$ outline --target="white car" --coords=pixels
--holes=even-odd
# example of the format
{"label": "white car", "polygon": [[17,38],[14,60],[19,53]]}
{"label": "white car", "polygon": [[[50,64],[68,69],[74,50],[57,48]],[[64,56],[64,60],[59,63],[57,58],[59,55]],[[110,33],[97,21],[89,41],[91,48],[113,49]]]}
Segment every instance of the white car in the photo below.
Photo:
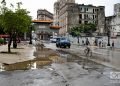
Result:
{"label": "white car", "polygon": [[52,43],[56,43],[56,38],[51,38],[50,41]]}

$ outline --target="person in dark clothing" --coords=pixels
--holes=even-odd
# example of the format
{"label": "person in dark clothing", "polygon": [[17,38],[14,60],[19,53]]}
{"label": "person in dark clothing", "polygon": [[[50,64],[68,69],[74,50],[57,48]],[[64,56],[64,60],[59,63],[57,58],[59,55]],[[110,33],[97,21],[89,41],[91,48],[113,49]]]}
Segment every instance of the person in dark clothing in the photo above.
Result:
{"label": "person in dark clothing", "polygon": [[85,43],[84,45],[84,40],[82,40],[82,44],[84,47]]}
{"label": "person in dark clothing", "polygon": [[112,49],[114,49],[114,40],[112,43]]}
{"label": "person in dark clothing", "polygon": [[90,45],[90,43],[87,37],[86,41],[86,45]]}
{"label": "person in dark clothing", "polygon": [[98,39],[95,39],[95,43],[94,41],[96,47],[97,45],[98,47]]}
{"label": "person in dark clothing", "polygon": [[86,45],[89,45],[90,44],[89,41],[86,41]]}
{"label": "person in dark clothing", "polygon": [[99,47],[101,47],[101,41],[99,41]]}

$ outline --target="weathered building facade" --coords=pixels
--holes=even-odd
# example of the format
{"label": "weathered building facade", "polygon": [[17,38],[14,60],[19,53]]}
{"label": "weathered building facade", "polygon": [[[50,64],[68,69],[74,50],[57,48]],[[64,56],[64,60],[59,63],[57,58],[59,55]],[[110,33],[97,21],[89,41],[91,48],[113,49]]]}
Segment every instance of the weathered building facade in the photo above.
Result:
{"label": "weathered building facade", "polygon": [[104,13],[105,7],[103,6],[97,6],[99,7],[91,5],[77,4],[76,5],[75,0],[58,0],[58,1],[54,3],[54,25],[60,25],[62,27],[59,32],[60,34],[65,35],[67,33],[69,33],[71,27],[76,26],[83,23],[83,24],[86,23],[93,23],[97,24],[97,28],[99,33],[104,33],[105,15],[105,11]]}
{"label": "weathered building facade", "polygon": [[114,14],[115,15],[106,17],[106,29],[109,30],[110,30],[111,37],[117,37],[115,36],[120,35],[120,3],[118,3],[114,5]]}
{"label": "weathered building facade", "polygon": [[52,36],[58,34],[59,32],[60,27],[59,26],[55,26],[51,25],[53,24],[53,14],[44,9],[39,9],[37,12],[37,20],[33,20],[32,22],[34,23],[35,33],[37,37],[37,39],[42,40],[49,40],[50,36]]}
{"label": "weathered building facade", "polygon": [[38,9],[37,14],[37,20],[53,20],[53,14],[48,11],[45,9]]}

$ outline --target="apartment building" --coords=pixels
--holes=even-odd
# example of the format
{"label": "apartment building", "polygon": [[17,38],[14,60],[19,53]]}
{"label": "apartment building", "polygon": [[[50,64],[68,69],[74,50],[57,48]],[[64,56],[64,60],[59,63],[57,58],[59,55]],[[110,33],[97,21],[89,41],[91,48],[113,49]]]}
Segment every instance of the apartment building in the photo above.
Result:
{"label": "apartment building", "polygon": [[102,34],[103,32],[104,34],[105,18],[105,7],[103,6],[97,6],[89,5],[79,4],[75,3],[75,0],[58,0],[58,1],[54,3],[54,20],[53,24],[56,25],[58,25],[62,27],[59,32],[59,34],[64,35],[65,35],[65,34],[70,32],[70,28],[74,26],[76,26],[80,24],[93,23],[95,23],[97,26],[97,32]]}
{"label": "apartment building", "polygon": [[118,34],[120,37],[120,3],[118,3],[114,5],[114,15],[106,17],[106,29],[109,30],[110,30],[111,37],[116,37]]}

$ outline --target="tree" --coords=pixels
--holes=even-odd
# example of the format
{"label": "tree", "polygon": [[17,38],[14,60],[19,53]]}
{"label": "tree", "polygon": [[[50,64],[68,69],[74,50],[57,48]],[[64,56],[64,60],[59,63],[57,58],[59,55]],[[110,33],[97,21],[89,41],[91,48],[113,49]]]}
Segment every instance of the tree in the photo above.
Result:
{"label": "tree", "polygon": [[78,44],[79,42],[79,38],[81,31],[82,30],[78,27],[72,27],[71,30],[70,34],[73,36],[78,38]]}
{"label": "tree", "polygon": [[89,24],[80,24],[79,27],[80,28],[82,32],[87,34],[87,32],[90,36],[92,33],[92,32],[96,31],[96,25],[92,23],[87,23]]}
{"label": "tree", "polygon": [[13,42],[15,49],[17,45],[16,38],[19,33],[22,33],[28,30],[29,25],[30,27],[31,22],[31,18],[28,14],[29,12],[25,9],[16,9],[15,12],[10,9],[6,8],[8,7],[3,6],[1,9],[0,20],[0,24],[4,29],[4,30],[8,35],[9,33],[10,39],[9,37],[8,48],[8,52],[10,53],[11,52],[10,48],[12,40],[13,38]]}
{"label": "tree", "polygon": [[15,26],[16,24],[16,31],[14,35],[13,46],[15,46],[14,48],[16,48],[16,44],[17,44],[16,39],[18,35],[18,38],[20,34],[28,31],[29,27],[31,23],[31,18],[28,14],[29,12],[24,9],[18,9],[15,11],[16,17],[16,21],[15,19],[16,23]]}
{"label": "tree", "polygon": [[96,25],[91,23],[87,23],[89,24],[81,24],[77,26],[70,28],[70,34],[73,36],[78,38],[78,44],[79,42],[79,38],[81,35],[81,33],[85,33],[91,35],[92,33],[92,32],[96,31]]}

